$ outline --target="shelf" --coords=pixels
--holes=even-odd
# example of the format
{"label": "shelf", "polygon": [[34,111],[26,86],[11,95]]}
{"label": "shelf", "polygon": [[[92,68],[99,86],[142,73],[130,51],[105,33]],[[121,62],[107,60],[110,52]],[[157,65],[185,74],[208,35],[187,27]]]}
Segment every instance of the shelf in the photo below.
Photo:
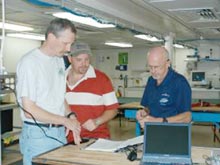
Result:
{"label": "shelf", "polygon": [[208,58],[200,58],[199,61],[204,62],[202,61],[207,62],[220,62],[220,59]]}
{"label": "shelf", "polygon": [[214,58],[200,58],[197,57],[193,58],[187,58],[183,61],[190,62],[220,62],[220,59]]}
{"label": "shelf", "polygon": [[17,74],[13,73],[9,73],[7,74],[0,74],[0,78],[15,78],[15,75]]}
{"label": "shelf", "polygon": [[1,103],[0,107],[0,111],[2,111],[15,108],[18,107],[17,104],[13,103],[7,103],[3,104]]}
{"label": "shelf", "polygon": [[10,73],[6,74],[0,74],[0,83],[1,81],[0,88],[0,95],[4,94],[13,93],[15,88],[15,80],[16,82],[15,78],[16,80],[15,76],[16,77],[15,73]]}
{"label": "shelf", "polygon": [[15,81],[15,75],[16,77],[15,73],[9,73],[7,74],[0,74],[0,83],[1,81],[0,88],[0,111],[2,111],[15,108],[17,107],[17,104],[14,102],[6,101],[8,102],[4,101],[2,100],[5,100],[4,97],[9,95],[10,93],[14,93],[15,83],[16,79]]}

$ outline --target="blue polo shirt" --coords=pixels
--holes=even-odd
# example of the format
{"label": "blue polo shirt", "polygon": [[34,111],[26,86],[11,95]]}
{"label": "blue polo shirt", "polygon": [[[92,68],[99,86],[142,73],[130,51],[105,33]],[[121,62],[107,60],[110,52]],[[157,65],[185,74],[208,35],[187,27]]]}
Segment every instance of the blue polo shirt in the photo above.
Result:
{"label": "blue polo shirt", "polygon": [[151,77],[149,78],[141,101],[141,105],[148,108],[150,111],[150,115],[156,117],[167,117],[174,116],[181,113],[188,111],[191,111],[191,89],[189,84],[185,77],[179,74],[173,70],[174,69],[169,68],[168,73],[162,83],[158,86],[157,87],[156,80]]}

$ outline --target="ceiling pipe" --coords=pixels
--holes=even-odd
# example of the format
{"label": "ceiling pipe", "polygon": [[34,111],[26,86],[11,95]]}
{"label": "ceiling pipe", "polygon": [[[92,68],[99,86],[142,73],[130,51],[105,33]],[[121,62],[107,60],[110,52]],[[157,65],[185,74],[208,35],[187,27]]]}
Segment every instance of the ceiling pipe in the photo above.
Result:
{"label": "ceiling pipe", "polygon": [[[54,4],[46,2],[44,2],[41,0],[29,0],[27,1],[35,5],[37,5],[43,7],[55,7],[60,9],[64,11],[72,13],[72,14],[84,17],[89,17],[100,23],[109,24],[107,23],[115,25],[117,29],[122,30],[126,30],[135,35],[136,34],[144,34],[149,35],[149,34],[152,35],[151,33],[148,34],[148,33],[137,30],[133,28],[126,27],[115,22],[104,21],[104,20],[98,18],[93,15],[89,14],[86,14],[74,11],[74,10],[67,7],[65,7],[65,5],[63,1],[61,1],[61,5]],[[161,37],[163,36],[157,37],[159,36],[153,35],[160,39],[165,40]]]}

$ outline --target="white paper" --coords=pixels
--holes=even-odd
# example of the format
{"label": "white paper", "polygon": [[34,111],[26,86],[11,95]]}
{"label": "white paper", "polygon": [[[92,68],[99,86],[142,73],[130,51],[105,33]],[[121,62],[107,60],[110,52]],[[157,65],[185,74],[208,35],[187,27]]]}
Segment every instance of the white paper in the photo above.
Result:
{"label": "white paper", "polygon": [[110,152],[114,152],[120,149],[124,148],[128,146],[131,146],[143,143],[143,136],[144,135],[140,136],[123,141],[115,141],[107,139],[101,139],[101,138],[97,140],[97,141],[86,148],[84,149],[87,150],[104,151]]}

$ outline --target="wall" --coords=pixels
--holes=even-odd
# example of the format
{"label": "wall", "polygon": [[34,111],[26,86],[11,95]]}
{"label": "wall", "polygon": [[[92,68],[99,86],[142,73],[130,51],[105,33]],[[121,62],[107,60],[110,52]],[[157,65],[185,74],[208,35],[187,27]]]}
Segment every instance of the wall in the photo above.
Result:
{"label": "wall", "polygon": [[207,42],[203,41],[205,42],[201,42],[198,48],[198,53],[201,58],[209,57],[210,58],[220,58],[220,50],[219,43],[216,43],[219,41],[215,42]]}
{"label": "wall", "polygon": [[[95,61],[94,65],[99,69],[106,73],[112,80],[115,88],[116,89],[120,86],[124,86],[124,78],[126,74],[128,77],[128,86],[143,85],[140,81],[139,84],[135,83],[137,79],[139,79],[141,73],[146,72],[147,68],[146,67],[146,60],[147,48],[140,48],[138,49],[113,49],[97,50],[93,50],[93,56],[94,54],[96,60]],[[128,54],[128,60],[127,71],[120,71],[115,69],[118,64],[118,53],[121,52],[127,52]],[[120,78],[120,74],[122,78],[121,80]]]}
{"label": "wall", "polygon": [[15,72],[16,70],[16,64],[19,59],[26,53],[34,48],[39,47],[41,43],[41,42],[33,40],[23,39],[14,38],[10,37],[6,37],[5,41],[4,50],[4,55],[3,60],[4,64],[3,64],[8,72]]}
{"label": "wall", "polygon": [[194,54],[194,50],[185,48],[183,49],[175,49],[174,51],[175,57],[175,61],[173,63],[173,68],[179,73],[183,75],[184,75],[188,80],[190,75],[187,71],[187,60],[186,62],[187,55],[192,55]]}
{"label": "wall", "polygon": [[[19,59],[26,53],[34,48],[39,47],[41,43],[42,42],[31,40],[14,38],[10,37],[6,37],[4,45],[4,50],[3,65],[6,69],[7,72],[16,72],[16,65]],[[20,117],[20,112],[18,108],[15,108],[13,112],[13,125],[16,126],[22,126],[22,123]],[[15,98],[13,94],[10,96],[10,100],[14,100]]]}
{"label": "wall", "polygon": [[218,59],[215,61],[207,61],[205,60],[197,63],[197,70],[199,70],[206,71],[206,75],[207,81],[208,84],[211,80],[213,86],[215,87],[216,86],[220,88],[220,46],[214,43],[210,44],[206,43],[201,43],[199,47],[199,52],[200,58],[204,58],[207,57],[211,59]]}

